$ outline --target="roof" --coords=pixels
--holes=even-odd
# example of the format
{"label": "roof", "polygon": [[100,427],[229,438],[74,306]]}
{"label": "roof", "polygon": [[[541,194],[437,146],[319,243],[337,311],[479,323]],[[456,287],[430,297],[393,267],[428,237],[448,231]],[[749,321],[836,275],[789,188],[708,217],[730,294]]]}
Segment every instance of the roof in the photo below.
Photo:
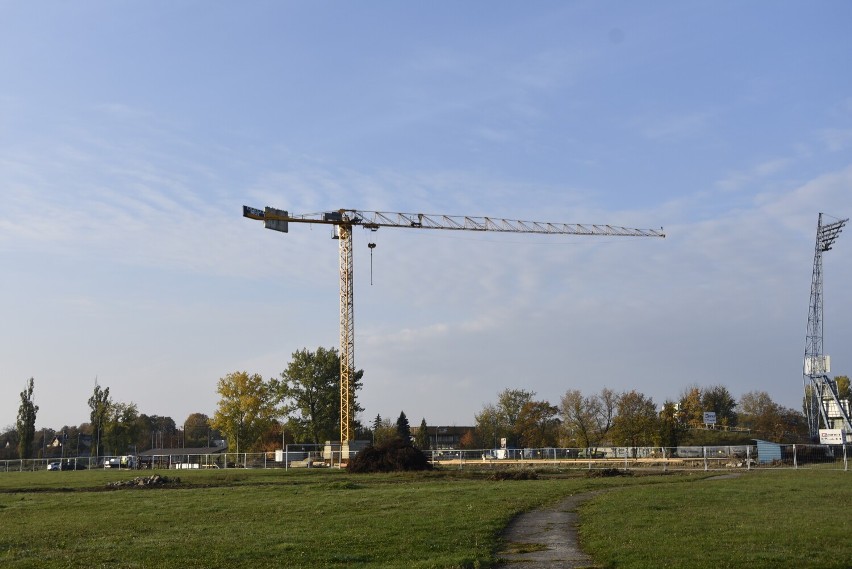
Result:
{"label": "roof", "polygon": [[138,456],[153,456],[176,455],[198,455],[219,454],[227,452],[227,446],[217,446],[215,447],[203,447],[181,448],[157,448],[141,452],[138,453]]}

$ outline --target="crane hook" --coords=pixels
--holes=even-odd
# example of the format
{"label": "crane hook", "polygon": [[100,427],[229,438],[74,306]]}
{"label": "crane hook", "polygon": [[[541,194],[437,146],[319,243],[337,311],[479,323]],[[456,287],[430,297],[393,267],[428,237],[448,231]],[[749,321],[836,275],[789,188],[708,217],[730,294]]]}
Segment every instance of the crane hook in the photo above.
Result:
{"label": "crane hook", "polygon": [[370,250],[370,281],[371,287],[373,284],[373,251],[376,247],[376,243],[372,242],[368,242],[368,247]]}

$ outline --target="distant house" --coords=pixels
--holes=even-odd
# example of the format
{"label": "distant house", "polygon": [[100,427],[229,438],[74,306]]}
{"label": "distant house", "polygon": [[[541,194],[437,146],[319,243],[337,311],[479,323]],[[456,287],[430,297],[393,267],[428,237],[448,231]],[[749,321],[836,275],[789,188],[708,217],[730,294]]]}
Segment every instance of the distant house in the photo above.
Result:
{"label": "distant house", "polygon": [[[474,431],[475,427],[469,426],[427,426],[426,429],[429,436],[429,440],[430,448],[437,450],[454,450],[459,448],[461,440],[466,433]],[[415,439],[420,429],[419,425],[410,427],[412,437]]]}

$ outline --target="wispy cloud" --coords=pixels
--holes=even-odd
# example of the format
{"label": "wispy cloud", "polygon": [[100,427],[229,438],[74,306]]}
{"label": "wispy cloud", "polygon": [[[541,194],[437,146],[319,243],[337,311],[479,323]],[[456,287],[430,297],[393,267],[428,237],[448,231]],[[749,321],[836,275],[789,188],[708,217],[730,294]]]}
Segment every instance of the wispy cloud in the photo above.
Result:
{"label": "wispy cloud", "polygon": [[828,150],[832,152],[839,152],[848,148],[852,143],[852,129],[843,129],[831,128],[819,131],[819,137]]}
{"label": "wispy cloud", "polygon": [[777,158],[758,163],[752,166],[747,170],[732,172],[716,182],[716,187],[725,192],[731,192],[740,190],[746,187],[783,171],[790,166],[793,161],[791,158]]}

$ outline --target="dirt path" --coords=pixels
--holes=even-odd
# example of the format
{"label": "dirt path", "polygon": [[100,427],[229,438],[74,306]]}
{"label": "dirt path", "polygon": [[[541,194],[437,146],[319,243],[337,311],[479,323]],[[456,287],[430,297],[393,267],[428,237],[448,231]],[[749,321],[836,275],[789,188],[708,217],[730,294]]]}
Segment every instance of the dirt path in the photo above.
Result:
{"label": "dirt path", "polygon": [[504,546],[497,554],[501,562],[496,567],[506,569],[576,569],[597,567],[591,558],[579,549],[577,528],[578,518],[576,511],[579,505],[602,492],[598,491],[574,495],[564,499],[550,507],[521,514],[509,524],[503,534]]}

